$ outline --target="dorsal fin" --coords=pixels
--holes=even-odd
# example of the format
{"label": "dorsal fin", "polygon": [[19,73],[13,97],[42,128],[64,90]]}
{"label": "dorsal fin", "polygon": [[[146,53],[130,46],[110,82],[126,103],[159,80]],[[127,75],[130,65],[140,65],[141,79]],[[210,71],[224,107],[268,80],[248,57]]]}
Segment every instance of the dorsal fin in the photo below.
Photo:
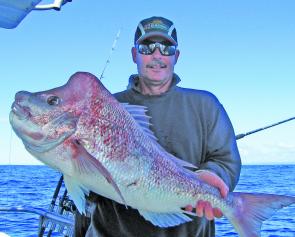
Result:
{"label": "dorsal fin", "polygon": [[150,116],[146,115],[147,108],[145,106],[135,105],[130,105],[126,103],[121,103],[124,107],[131,115],[137,122],[142,128],[147,135],[154,141],[157,142],[158,139],[155,137],[154,133],[150,130],[150,126],[152,126],[150,122]]}
{"label": "dorsal fin", "polygon": [[180,159],[167,152],[158,142],[158,140],[155,136],[153,132],[153,131],[150,130],[150,126],[152,126],[150,122],[151,117],[147,115],[146,116],[147,107],[139,105],[131,105],[127,103],[121,103],[125,108],[138,123],[142,128],[143,130],[161,151],[167,156],[174,162],[178,165],[195,169],[197,169],[197,167],[190,163],[186,161]]}

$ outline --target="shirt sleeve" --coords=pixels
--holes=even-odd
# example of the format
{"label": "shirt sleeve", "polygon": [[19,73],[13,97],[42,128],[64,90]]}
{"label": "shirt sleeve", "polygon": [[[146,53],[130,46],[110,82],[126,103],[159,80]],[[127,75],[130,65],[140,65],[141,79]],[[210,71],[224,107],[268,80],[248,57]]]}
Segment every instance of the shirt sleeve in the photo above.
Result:
{"label": "shirt sleeve", "polygon": [[241,161],[236,141],[235,136],[234,130],[230,120],[225,110],[215,97],[214,103],[209,104],[206,110],[207,132],[205,161],[201,164],[200,169],[203,169],[211,171],[218,175],[228,186],[230,191],[233,191],[238,182],[240,174],[241,166]]}

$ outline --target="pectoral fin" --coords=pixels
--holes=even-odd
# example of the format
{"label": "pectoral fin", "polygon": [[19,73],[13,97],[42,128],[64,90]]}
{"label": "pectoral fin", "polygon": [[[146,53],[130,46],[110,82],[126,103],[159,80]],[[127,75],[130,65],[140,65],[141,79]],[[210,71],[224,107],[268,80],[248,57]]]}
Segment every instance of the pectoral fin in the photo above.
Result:
{"label": "pectoral fin", "polygon": [[86,204],[85,195],[89,196],[89,190],[80,183],[74,178],[66,175],[64,175],[64,182],[68,192],[73,200],[77,208],[81,214],[86,214]]}
{"label": "pectoral fin", "polygon": [[99,160],[95,158],[90,154],[87,151],[80,143],[78,140],[73,140],[73,145],[75,150],[73,160],[76,171],[80,173],[81,174],[92,174],[96,172],[99,172],[107,181],[107,182],[111,184],[120,197],[122,201],[125,205],[127,209],[127,205],[124,199],[121,192],[118,187],[109,171],[107,170]]}

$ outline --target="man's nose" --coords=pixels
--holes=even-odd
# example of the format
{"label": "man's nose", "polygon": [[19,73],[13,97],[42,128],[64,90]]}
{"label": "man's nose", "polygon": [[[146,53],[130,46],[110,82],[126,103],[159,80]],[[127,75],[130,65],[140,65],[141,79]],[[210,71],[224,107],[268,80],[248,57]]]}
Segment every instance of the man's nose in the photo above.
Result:
{"label": "man's nose", "polygon": [[152,55],[155,59],[156,58],[162,57],[162,53],[161,55],[159,48],[157,47],[153,53]]}

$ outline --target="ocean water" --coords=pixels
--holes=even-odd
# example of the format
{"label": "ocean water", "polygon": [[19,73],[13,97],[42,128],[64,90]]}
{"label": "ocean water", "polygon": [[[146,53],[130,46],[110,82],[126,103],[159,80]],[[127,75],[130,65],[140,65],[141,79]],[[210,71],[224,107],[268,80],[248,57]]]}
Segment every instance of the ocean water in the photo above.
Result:
{"label": "ocean water", "polygon": [[[39,207],[47,209],[49,205],[57,183],[60,177],[59,173],[45,166],[0,166],[0,207],[19,206],[28,206]],[[278,166],[243,166],[239,183],[234,191],[249,192],[270,193],[295,196],[295,165],[282,165]],[[0,233],[3,232],[15,237],[25,236],[23,237],[37,236],[39,219],[38,215],[27,213],[14,213],[0,212]],[[270,219],[264,222],[262,226],[262,237],[276,237],[280,236],[289,237],[295,237],[295,204],[283,209],[278,212]],[[217,219],[216,226],[216,237],[232,237],[237,236],[230,223],[225,218]],[[52,236],[62,236],[54,232]]]}

